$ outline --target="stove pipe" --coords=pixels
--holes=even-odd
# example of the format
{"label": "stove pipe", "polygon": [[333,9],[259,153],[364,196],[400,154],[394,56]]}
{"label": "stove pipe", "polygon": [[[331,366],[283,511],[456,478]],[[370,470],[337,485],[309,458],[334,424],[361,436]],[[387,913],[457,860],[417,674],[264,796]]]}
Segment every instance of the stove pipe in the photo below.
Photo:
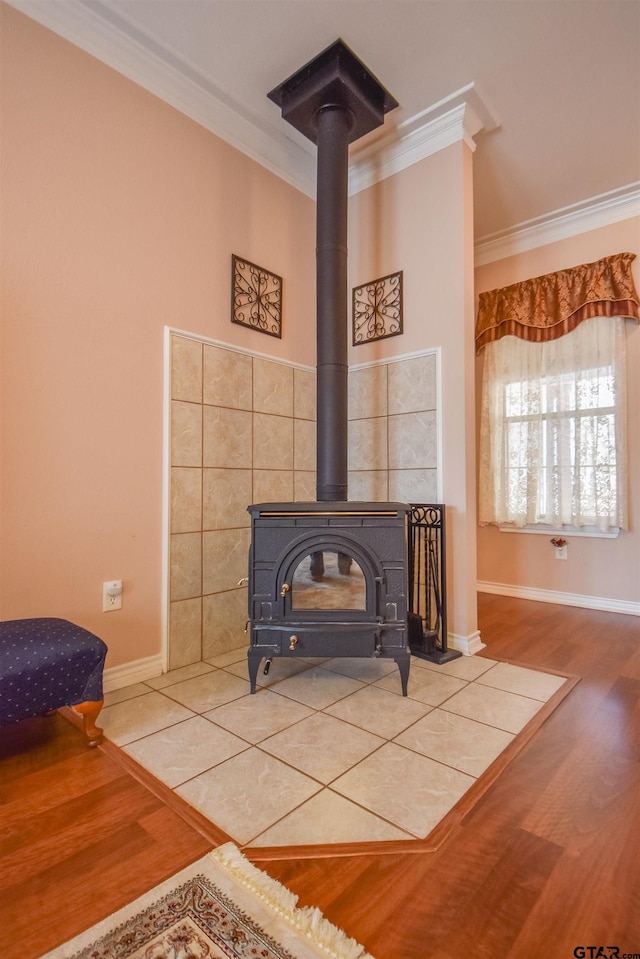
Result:
{"label": "stove pipe", "polygon": [[338,40],[267,95],[281,108],[283,117],[317,145],[317,227],[316,231],[317,309],[317,501],[347,501],[348,388],[347,335],[348,326],[347,257],[348,145],[382,124],[386,113],[397,106],[397,102],[343,42]]}

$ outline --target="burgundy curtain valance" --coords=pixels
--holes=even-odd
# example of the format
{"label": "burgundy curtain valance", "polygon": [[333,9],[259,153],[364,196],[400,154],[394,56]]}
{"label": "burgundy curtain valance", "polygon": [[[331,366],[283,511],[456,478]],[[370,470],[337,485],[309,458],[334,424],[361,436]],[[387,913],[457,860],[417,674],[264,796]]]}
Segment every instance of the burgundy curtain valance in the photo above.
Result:
{"label": "burgundy curtain valance", "polygon": [[572,331],[581,321],[597,316],[620,316],[640,319],[640,300],[636,291],[630,266],[635,258],[634,253],[620,253],[587,264],[520,282],[507,287],[480,294],[476,330],[476,350],[480,351],[488,343],[510,334],[533,342],[554,340]]}

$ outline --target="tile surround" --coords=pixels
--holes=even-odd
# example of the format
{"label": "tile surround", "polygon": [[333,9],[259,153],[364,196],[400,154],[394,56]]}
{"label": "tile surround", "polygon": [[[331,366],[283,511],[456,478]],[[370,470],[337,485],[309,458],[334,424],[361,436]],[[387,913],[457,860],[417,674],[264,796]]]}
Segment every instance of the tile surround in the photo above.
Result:
{"label": "tile surround", "polygon": [[252,411],[253,380],[253,365],[251,357],[242,353],[209,345],[204,345],[203,400],[206,405],[224,408]]}
{"label": "tile surround", "polygon": [[[174,669],[233,648],[242,638],[246,614],[246,590],[236,584],[243,574],[240,553],[244,550],[250,521],[246,506],[255,501],[313,501],[316,497],[315,460],[316,373],[177,333],[171,333],[170,487],[169,502],[170,555],[168,664]],[[438,493],[435,433],[436,361],[435,353],[351,370],[349,376],[349,412],[350,424],[349,487],[351,500],[434,502]],[[232,562],[221,564],[223,536],[210,534],[224,532]]]}
{"label": "tile surround", "polygon": [[185,467],[171,467],[171,496],[170,519],[171,533],[176,533],[200,530],[202,526],[203,495],[202,486],[202,472],[201,468]]}
{"label": "tile surround", "polygon": [[316,417],[316,379],[315,372],[311,371],[294,368],[293,372],[294,376],[294,417],[297,419],[315,421]]}
{"label": "tile surround", "polygon": [[348,464],[349,470],[384,470],[388,469],[387,417],[369,418],[351,421],[349,425],[349,435]]}
{"label": "tile surround", "polygon": [[253,418],[250,411],[208,406],[203,407],[203,466],[217,468],[242,468],[252,461]]}
{"label": "tile surround", "polygon": [[[402,697],[396,665],[367,659],[274,660],[268,676],[260,672],[257,694],[249,695],[245,645],[129,688],[108,693],[101,716],[106,736],[239,843],[254,847],[424,839],[564,682],[563,678],[478,657],[464,657],[440,667],[414,658],[408,697]],[[519,687],[519,692],[499,688],[506,684]]]}
{"label": "tile surround", "polygon": [[432,353],[388,363],[388,411],[390,415],[423,411],[435,411],[437,406],[437,397],[436,386],[437,382],[436,355]]}
{"label": "tile surround", "polygon": [[180,639],[169,643],[168,669],[173,670],[200,661],[202,657],[202,596],[191,599],[171,602],[169,613],[169,636]]}
{"label": "tile surround", "polygon": [[266,470],[254,469],[253,474],[253,491],[250,503],[291,501],[294,494],[294,476],[291,470]]}
{"label": "tile surround", "polygon": [[259,358],[253,358],[253,400],[252,411],[260,413],[269,413],[284,417],[293,418],[294,387],[293,368],[289,366]]}
{"label": "tile surround", "polygon": [[357,369],[350,372],[348,386],[348,415],[350,421],[362,419],[384,417],[388,414],[388,404],[387,365],[381,365]]}
{"label": "tile surround", "polygon": [[194,403],[202,403],[203,365],[203,345],[200,341],[173,335],[171,343],[171,395],[173,400],[182,400]]}
{"label": "tile surround", "polygon": [[173,399],[171,406],[171,466],[200,467],[202,463],[202,406]]}
{"label": "tile surround", "polygon": [[202,521],[204,530],[238,529],[250,525],[250,517],[247,511],[247,505],[252,499],[252,470],[248,469],[226,468],[203,469],[203,488]]}

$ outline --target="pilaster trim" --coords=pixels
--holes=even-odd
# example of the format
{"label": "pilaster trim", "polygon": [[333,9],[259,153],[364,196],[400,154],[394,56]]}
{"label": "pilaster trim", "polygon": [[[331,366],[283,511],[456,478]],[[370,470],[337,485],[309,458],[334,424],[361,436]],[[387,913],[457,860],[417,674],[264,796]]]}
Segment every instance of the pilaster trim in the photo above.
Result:
{"label": "pilaster trim", "polygon": [[480,631],[476,630],[467,636],[451,633],[448,634],[448,643],[450,647],[460,652],[467,657],[475,654],[486,648],[486,644],[480,639]]}

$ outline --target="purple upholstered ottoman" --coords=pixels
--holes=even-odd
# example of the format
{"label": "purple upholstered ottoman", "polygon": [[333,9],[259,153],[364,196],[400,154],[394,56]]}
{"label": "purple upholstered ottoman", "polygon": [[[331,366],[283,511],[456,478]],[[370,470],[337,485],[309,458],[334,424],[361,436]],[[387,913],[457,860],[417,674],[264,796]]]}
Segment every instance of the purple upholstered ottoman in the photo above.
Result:
{"label": "purple upholstered ottoman", "polygon": [[101,639],[88,631],[66,620],[55,618],[35,618],[0,622],[0,726],[43,714],[63,706],[72,706],[83,718],[84,731],[90,745],[95,745],[102,739],[102,730],[96,726],[96,721],[103,704],[102,678],[107,646]]}

